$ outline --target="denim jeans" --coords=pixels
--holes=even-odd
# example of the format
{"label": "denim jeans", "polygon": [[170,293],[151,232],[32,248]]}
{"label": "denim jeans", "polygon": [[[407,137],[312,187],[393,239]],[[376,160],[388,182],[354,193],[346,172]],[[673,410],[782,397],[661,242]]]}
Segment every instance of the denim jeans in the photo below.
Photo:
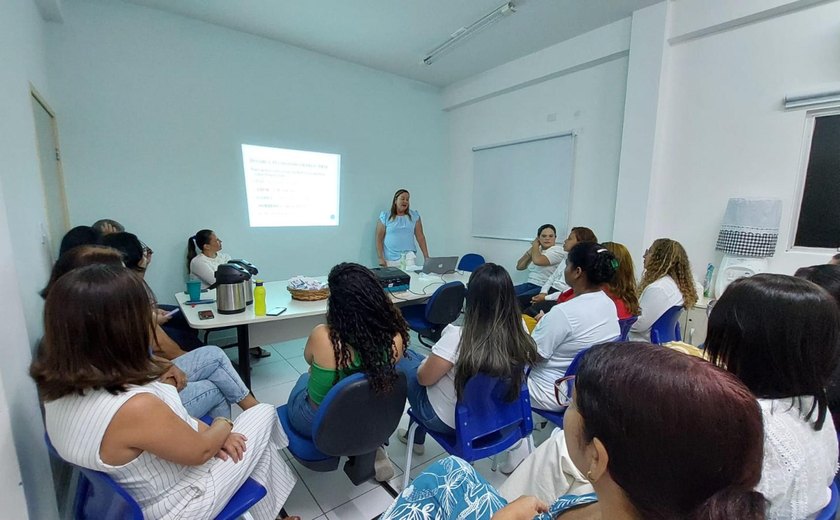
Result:
{"label": "denim jeans", "polygon": [[417,370],[425,357],[409,350],[396,366],[397,370],[405,373],[407,381],[407,396],[412,412],[418,419],[418,427],[415,433],[414,444],[424,444],[427,430],[448,435],[455,435],[455,430],[442,421],[437,415],[428,399],[427,388],[419,383],[417,377]]}
{"label": "denim jeans", "polygon": [[239,402],[248,395],[249,391],[233,367],[229,359],[219,347],[213,346],[204,346],[173,359],[173,363],[187,375],[188,385],[180,393],[180,399],[191,416],[200,418],[205,415],[230,417],[230,405]]}
{"label": "denim jeans", "polygon": [[308,394],[307,390],[309,378],[309,373],[302,374],[290,393],[287,405],[289,420],[292,427],[301,435],[311,438],[313,437],[312,425],[318,408],[313,407],[308,398]]}

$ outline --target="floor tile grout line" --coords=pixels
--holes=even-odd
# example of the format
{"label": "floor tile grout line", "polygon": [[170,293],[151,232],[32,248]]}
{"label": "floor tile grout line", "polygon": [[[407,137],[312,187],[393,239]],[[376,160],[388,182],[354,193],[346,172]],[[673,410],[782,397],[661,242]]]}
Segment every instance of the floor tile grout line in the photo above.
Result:
{"label": "floor tile grout line", "polygon": [[334,508],[324,513],[326,515],[331,512],[335,511],[335,510],[360,498],[365,495],[377,490],[377,489],[381,489],[387,493],[387,492],[377,481],[377,486],[346,502],[337,506]]}
{"label": "floor tile grout line", "polygon": [[326,514],[321,505],[315,497],[315,495],[307,484],[300,471],[294,465],[291,460],[288,460],[289,465],[295,472],[298,476],[299,481],[302,483],[320,511],[322,512],[322,517]]}

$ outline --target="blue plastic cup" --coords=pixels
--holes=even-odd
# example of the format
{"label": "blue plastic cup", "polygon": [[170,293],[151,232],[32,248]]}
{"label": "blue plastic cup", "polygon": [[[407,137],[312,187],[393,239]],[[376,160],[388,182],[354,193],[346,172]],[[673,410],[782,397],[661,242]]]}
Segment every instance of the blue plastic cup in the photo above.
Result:
{"label": "blue plastic cup", "polygon": [[189,295],[189,301],[196,301],[200,300],[201,296],[201,280],[188,280],[186,283],[187,291],[186,291]]}

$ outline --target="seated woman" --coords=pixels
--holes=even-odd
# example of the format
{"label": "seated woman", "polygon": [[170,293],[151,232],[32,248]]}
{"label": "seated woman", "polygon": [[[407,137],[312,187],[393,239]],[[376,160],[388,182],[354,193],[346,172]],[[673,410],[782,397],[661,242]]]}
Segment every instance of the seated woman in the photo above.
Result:
{"label": "seated woman", "polygon": [[100,233],[91,226],[76,226],[68,231],[62,238],[59,249],[59,257],[69,250],[82,245],[94,245],[98,243],[101,237]]}
{"label": "seated woman", "polygon": [[[601,245],[615,256],[618,263],[616,274],[612,281],[603,286],[603,290],[615,303],[618,319],[624,320],[640,314],[639,300],[636,291],[635,270],[631,255],[624,245],[613,242],[605,242]],[[535,316],[541,311],[546,313],[554,304],[566,302],[574,297],[574,290],[569,288],[566,292],[550,294],[543,302],[531,306],[531,312],[536,311]],[[527,308],[525,314],[532,315]],[[550,301],[552,297],[556,297],[556,301]]]}
{"label": "seated woman", "polygon": [[[545,224],[539,227],[537,234],[530,247],[517,262],[516,269],[522,271],[529,268],[529,275],[526,283],[516,285],[515,289],[520,305],[523,309],[529,305],[532,297],[538,294],[551,275],[555,272],[565,255],[561,247],[556,245],[556,228],[550,224]],[[557,290],[549,288],[549,293]]]}
{"label": "seated woman", "polygon": [[565,270],[565,280],[572,288],[576,297],[556,306],[540,320],[532,334],[540,360],[534,364],[528,379],[532,407],[548,410],[560,410],[554,396],[554,381],[563,376],[575,356],[583,349],[599,343],[616,339],[620,334],[614,302],[602,291],[602,286],[612,280],[616,272],[615,257],[600,244],[586,242],[575,245],[568,254]]}
{"label": "seated woman", "polygon": [[[415,353],[408,353],[398,367],[407,374],[408,388],[408,400],[414,413],[421,422],[414,439],[416,453],[422,453],[426,429],[445,434],[455,434],[455,408],[469,378],[480,373],[510,381],[509,399],[513,400],[519,398],[519,389],[525,376],[525,367],[535,362],[537,358],[535,343],[523,328],[512,280],[504,268],[492,263],[484,263],[471,274],[466,299],[463,327],[449,325],[444,329],[441,339],[433,346],[431,355],[425,359]],[[400,430],[399,438],[406,443],[406,430]]]}
{"label": "seated woman", "polygon": [[[363,372],[376,392],[388,392],[397,378],[396,363],[402,358],[409,341],[407,325],[400,312],[393,304],[370,269],[354,263],[342,263],[334,266],[327,277],[330,290],[325,324],[316,326],[311,333],[305,346],[304,357],[310,368],[307,374],[303,373],[289,395],[288,412],[291,425],[300,434],[311,437],[313,420],[320,404],[330,389],[343,378],[357,372]],[[380,463],[390,467],[383,449],[378,455]],[[384,478],[388,470],[379,470],[377,475]]]}
{"label": "seated woman", "polygon": [[[228,263],[231,259],[230,255],[221,251],[222,247],[222,242],[211,229],[202,229],[188,239],[186,259],[187,267],[191,279],[200,280],[202,289],[206,289],[215,283],[215,273],[220,265]],[[272,356],[270,352],[258,346],[250,348],[251,355],[260,358]]]}
{"label": "seated woman", "polygon": [[[802,268],[796,271],[795,276],[801,278],[808,280],[818,285],[827,291],[835,300],[838,305],[840,305],[840,265],[829,264]],[[840,430],[840,363],[831,375],[826,388],[828,408],[832,415],[835,429]]]}
{"label": "seated woman", "polygon": [[631,328],[629,339],[649,342],[651,327],[669,308],[680,305],[689,310],[694,305],[698,298],[687,255],[682,245],[674,240],[661,238],[654,241],[644,255],[644,272],[639,287],[641,314]]}
{"label": "seated woman", "polygon": [[289,444],[273,407],[262,403],[242,413],[235,422],[219,417],[209,427],[189,415],[172,386],[157,381],[166,369],[149,358],[148,349],[152,341],[152,303],[144,281],[123,267],[92,265],[76,269],[59,278],[48,292],[45,305],[45,333],[38,356],[30,370],[44,401],[46,430],[58,454],[72,464],[107,473],[138,502],[146,519],[213,519],[249,476],[265,487],[268,494],[249,511],[256,520],[274,520],[292,490],[297,479],[279,451]]}
{"label": "seated woman", "polygon": [[[157,308],[153,306],[152,342],[147,348],[160,355],[158,362],[169,367],[160,380],[176,387],[183,405],[193,417],[201,417],[205,415],[231,417],[231,404],[237,404],[244,410],[259,404],[234,369],[228,357],[217,346],[204,346],[187,353],[182,352],[160,327],[159,323],[161,316]],[[85,266],[99,264],[122,268],[124,256],[116,249],[106,246],[81,246],[70,250],[57,261],[53,269],[49,283],[40,294],[46,299],[56,282],[72,270]],[[147,288],[150,298],[154,298],[151,290]],[[138,270],[129,270],[138,275]]]}
{"label": "seated woman", "polygon": [[[530,301],[531,306],[525,309],[522,313],[533,317],[541,312],[547,312],[554,306],[563,295],[567,295],[571,289],[565,282],[564,275],[564,270],[557,267],[545,283],[539,293],[532,297]],[[591,229],[584,227],[573,227],[564,242],[562,247],[564,252],[564,260],[567,253],[577,244],[583,242],[590,242],[597,243],[598,239]],[[572,296],[567,296],[563,301],[569,300]]]}
{"label": "seated woman", "polygon": [[762,274],[732,282],[715,304],[709,317],[706,351],[711,361],[726,368],[742,380],[758,399],[765,425],[763,475],[757,488],[769,502],[767,519],[809,519],[828,504],[830,497],[829,487],[837,469],[838,452],[837,433],[827,411],[826,387],[840,356],[840,311],[835,300],[823,290],[808,281],[784,275]]}
{"label": "seated woman", "polygon": [[203,290],[215,283],[215,273],[219,265],[225,264],[231,260],[230,255],[221,251],[222,247],[222,242],[211,229],[202,229],[188,239],[186,256],[187,268],[191,278],[201,280]]}
{"label": "seated woman", "polygon": [[575,512],[611,520],[670,519],[699,520],[763,520],[765,503],[761,493],[753,491],[762,473],[762,416],[753,396],[736,377],[701,359],[644,343],[618,343],[593,347],[583,356],[574,384],[574,396],[566,413],[564,434],[573,465],[591,482],[595,494],[561,496],[549,505],[535,496],[522,496],[509,503],[465,462],[451,456],[433,465],[417,477],[382,516],[381,520],[409,519],[412,512],[422,511],[425,518],[471,520],[520,520],[565,518],[564,512],[582,508]]}

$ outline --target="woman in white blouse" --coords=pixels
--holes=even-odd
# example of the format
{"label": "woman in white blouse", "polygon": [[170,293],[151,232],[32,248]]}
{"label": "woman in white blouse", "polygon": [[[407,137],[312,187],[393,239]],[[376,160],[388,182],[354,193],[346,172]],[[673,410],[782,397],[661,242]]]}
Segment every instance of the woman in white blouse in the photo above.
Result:
{"label": "woman in white blouse", "polygon": [[215,283],[215,273],[219,266],[232,260],[229,254],[221,252],[222,242],[211,229],[202,229],[188,239],[186,260],[191,279],[201,280],[203,290]]}
{"label": "woman in white blouse", "polygon": [[765,429],[762,477],[756,489],[768,499],[767,519],[801,520],[812,518],[830,501],[829,487],[837,469],[838,451],[837,434],[827,410],[826,386],[840,355],[840,311],[832,297],[811,282],[785,275],[762,274],[733,281],[718,300],[710,315],[705,346],[709,359],[738,376],[756,396],[761,407]]}
{"label": "woman in white blouse", "polygon": [[668,309],[678,305],[688,309],[694,306],[698,298],[695,285],[692,277],[690,264],[684,248],[678,241],[660,237],[643,253],[644,271],[639,287],[641,313],[631,329],[628,339],[638,341],[650,341],[650,328]]}
{"label": "woman in white blouse", "polygon": [[514,287],[520,305],[523,309],[529,305],[532,297],[540,293],[541,289],[555,271],[566,256],[562,247],[556,244],[556,228],[550,224],[545,224],[539,227],[536,238],[532,241],[531,245],[517,262],[516,269],[520,271],[528,269],[529,273],[527,281]]}

